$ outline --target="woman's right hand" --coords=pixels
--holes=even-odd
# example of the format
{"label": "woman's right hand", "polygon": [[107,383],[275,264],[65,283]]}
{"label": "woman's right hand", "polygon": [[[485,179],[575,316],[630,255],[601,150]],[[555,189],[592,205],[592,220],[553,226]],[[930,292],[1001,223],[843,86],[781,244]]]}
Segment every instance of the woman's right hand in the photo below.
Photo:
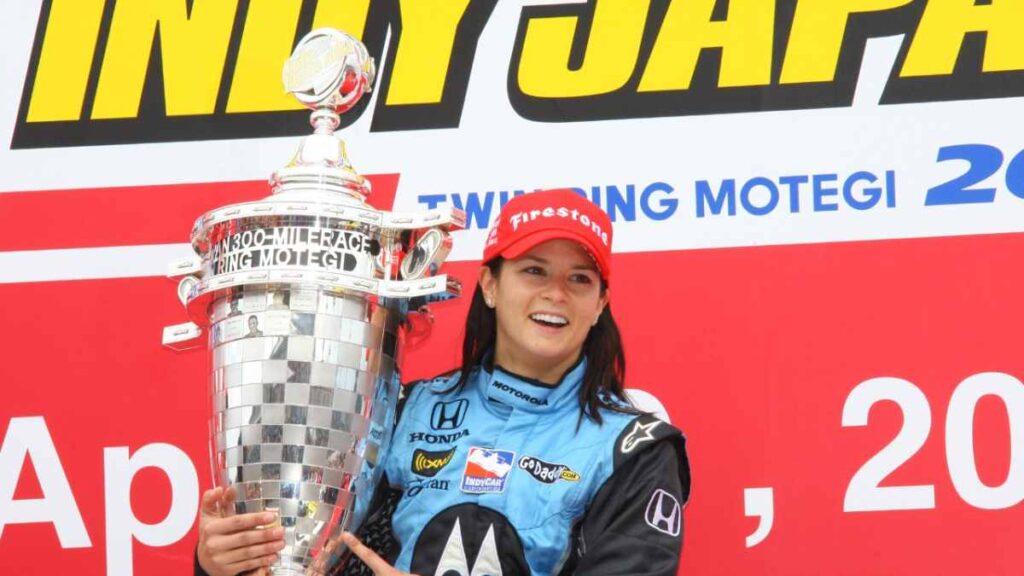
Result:
{"label": "woman's right hand", "polygon": [[200,566],[210,576],[234,576],[243,572],[256,569],[255,576],[270,574],[265,568],[276,561],[285,545],[283,528],[279,526],[272,528],[259,528],[273,523],[278,519],[275,512],[262,512],[242,514],[234,514],[235,489],[217,487],[205,492],[202,497],[197,554]]}

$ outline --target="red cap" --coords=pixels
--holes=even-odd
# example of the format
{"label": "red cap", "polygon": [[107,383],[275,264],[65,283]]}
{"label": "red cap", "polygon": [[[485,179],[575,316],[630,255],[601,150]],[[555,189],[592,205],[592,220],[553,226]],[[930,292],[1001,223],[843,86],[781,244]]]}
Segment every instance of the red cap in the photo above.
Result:
{"label": "red cap", "polygon": [[568,239],[580,243],[596,262],[602,278],[608,283],[611,269],[612,224],[607,214],[580,194],[570,189],[557,189],[525,194],[513,198],[502,209],[488,235],[484,250],[483,262],[488,262],[499,256],[509,259],[517,258],[536,246],[546,241],[556,239]]}

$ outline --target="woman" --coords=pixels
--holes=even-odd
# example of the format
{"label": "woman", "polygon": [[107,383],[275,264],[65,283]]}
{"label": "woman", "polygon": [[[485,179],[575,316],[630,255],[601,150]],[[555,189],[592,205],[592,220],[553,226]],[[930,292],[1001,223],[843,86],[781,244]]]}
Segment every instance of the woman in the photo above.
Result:
{"label": "woman", "polygon": [[[631,407],[623,393],[624,355],[609,304],[612,226],[606,213],[569,189],[517,196],[503,208],[487,239],[480,275],[467,318],[461,370],[407,387],[373,511],[359,532],[366,545],[347,533],[342,539],[375,575],[416,574],[676,574],[682,542],[682,509],[688,499],[690,478],[684,439],[677,429]],[[215,489],[204,495],[196,573],[220,576],[266,565],[283,546],[280,530],[250,530],[271,520],[254,514],[221,517],[217,509],[230,509],[230,495]],[[345,572],[354,574],[366,569],[353,561]]]}

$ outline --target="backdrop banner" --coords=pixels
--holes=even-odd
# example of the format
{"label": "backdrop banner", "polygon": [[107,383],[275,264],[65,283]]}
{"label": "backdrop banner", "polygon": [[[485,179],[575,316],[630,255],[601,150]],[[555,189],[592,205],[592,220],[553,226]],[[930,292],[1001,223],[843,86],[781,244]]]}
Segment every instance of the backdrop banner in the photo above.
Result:
{"label": "backdrop banner", "polygon": [[[4,333],[0,381],[0,565],[14,574],[152,575],[189,573],[195,543],[199,494],[212,483],[207,437],[209,358],[203,351],[179,353],[160,346],[161,327],[182,321],[166,262],[189,255],[188,234],[196,217],[212,208],[268,196],[267,178],[290,159],[309,119],[282,87],[279,70],[300,37],[320,26],[338,26],[364,41],[379,66],[374,92],[342,120],[352,162],[374,185],[369,202],[379,209],[413,212],[452,207],[467,212],[466,230],[456,233],[447,271],[472,287],[488,226],[509,197],[543,188],[572,187],[608,212],[617,228],[612,306],[623,330],[633,397],[687,432],[694,480],[680,574],[1015,575],[1024,561],[1018,536],[1024,517],[1024,357],[1018,349],[1024,279],[1024,1],[938,0],[21,0],[4,4],[0,30],[0,312]],[[468,298],[436,305],[432,337],[407,349],[404,382],[455,367]]]}

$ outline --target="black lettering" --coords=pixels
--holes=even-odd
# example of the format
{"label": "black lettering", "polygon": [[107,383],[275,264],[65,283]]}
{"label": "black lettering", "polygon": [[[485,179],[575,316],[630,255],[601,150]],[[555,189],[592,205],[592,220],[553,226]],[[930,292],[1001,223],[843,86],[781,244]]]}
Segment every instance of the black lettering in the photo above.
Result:
{"label": "black lettering", "polygon": [[494,382],[493,386],[499,390],[511,394],[517,398],[538,406],[548,405],[547,399],[538,399],[502,382]]}
{"label": "black lettering", "polygon": [[424,442],[432,444],[443,443],[451,443],[469,435],[469,429],[450,434],[436,434],[420,432],[415,432],[409,434],[409,442]]}

